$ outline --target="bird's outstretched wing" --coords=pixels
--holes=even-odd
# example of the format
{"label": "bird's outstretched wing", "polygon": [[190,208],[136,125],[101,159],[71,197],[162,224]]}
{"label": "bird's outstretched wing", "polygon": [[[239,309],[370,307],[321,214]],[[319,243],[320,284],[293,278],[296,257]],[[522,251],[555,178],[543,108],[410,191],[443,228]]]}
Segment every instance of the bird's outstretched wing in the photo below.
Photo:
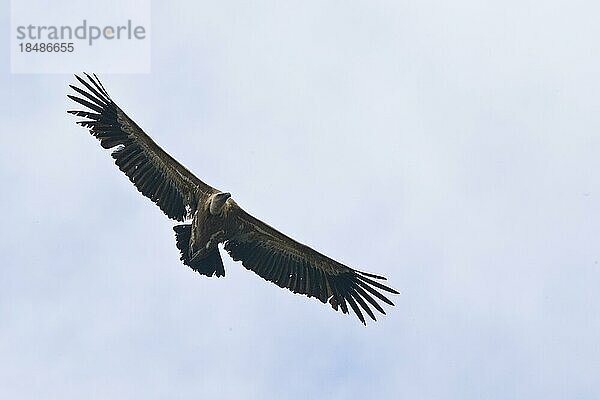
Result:
{"label": "bird's outstretched wing", "polygon": [[385,312],[378,301],[394,306],[393,304],[382,292],[399,294],[397,291],[379,282],[383,277],[352,269],[292,239],[247,213],[234,202],[227,215],[228,222],[236,234],[225,243],[224,247],[235,261],[241,260],[244,267],[256,273],[261,277],[293,292],[316,298],[324,303],[328,301],[336,311],[339,307],[343,313],[348,313],[348,304],[364,325],[363,311],[375,321],[375,315],[369,306],[384,314]]}
{"label": "bird's outstretched wing", "polygon": [[111,154],[120,170],[124,172],[139,191],[158,205],[167,216],[175,220],[184,221],[195,209],[199,200],[218,191],[199,179],[162,149],[132,120],[115,104],[96,76],[85,75],[87,80],[75,75],[82,87],[69,85],[78,95],[67,95],[71,99],[87,108],[86,110],[70,110],[67,112],[86,119],[77,123],[89,129],[91,134],[100,140],[101,147],[108,149],[116,148]]}

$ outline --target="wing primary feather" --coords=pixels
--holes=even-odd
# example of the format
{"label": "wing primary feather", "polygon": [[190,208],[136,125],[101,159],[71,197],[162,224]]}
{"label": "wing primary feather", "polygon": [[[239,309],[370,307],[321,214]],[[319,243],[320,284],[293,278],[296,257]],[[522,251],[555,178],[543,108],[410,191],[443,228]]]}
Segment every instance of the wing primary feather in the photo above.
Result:
{"label": "wing primary feather", "polygon": [[85,106],[99,113],[100,113],[104,110],[103,109],[97,105],[79,97],[72,95],[67,95],[68,98],[75,101],[80,104]]}
{"label": "wing primary feather", "polygon": [[89,93],[73,85],[69,85],[73,90],[82,95],[99,106],[101,107],[105,107],[108,105],[107,104],[103,102],[103,101]]}
{"label": "wing primary feather", "polygon": [[117,137],[115,138],[103,138],[101,141],[101,146],[106,149],[110,149],[111,148],[120,145],[121,143],[122,145],[125,140],[124,138]]}
{"label": "wing primary feather", "polygon": [[108,97],[109,97],[108,93],[97,76],[95,75],[97,74],[92,74],[94,78],[93,80],[89,74],[85,73],[84,73],[97,88]]}
{"label": "wing primary feather", "polygon": [[332,291],[332,299],[330,299],[330,303],[333,308],[337,311],[339,306],[343,313],[347,313],[347,310],[345,302],[343,298],[340,294],[337,287],[337,281],[330,275],[326,275],[329,282],[329,286],[331,287]]}
{"label": "wing primary feather", "polygon": [[371,285],[376,287],[382,290],[395,294],[399,294],[399,292],[394,289],[391,288],[373,280],[363,276],[357,274],[356,277],[361,280],[370,284]]}
{"label": "wing primary feather", "polygon": [[345,297],[348,302],[355,313],[361,322],[366,326],[366,322],[362,313],[360,309],[357,305],[352,296],[351,296],[349,292]]}
{"label": "wing primary feather", "polygon": [[350,290],[350,294],[360,305],[366,312],[372,320],[376,321],[376,318],[374,314],[368,305],[360,295],[359,293],[355,291],[353,287],[351,287]]}
{"label": "wing primary feather", "polygon": [[344,281],[339,279],[339,276],[331,276],[331,274],[328,278],[330,281],[330,285],[332,289],[337,303],[340,307],[343,313],[346,314],[349,312],[345,298],[344,289],[343,284],[344,286]]}
{"label": "wing primary feather", "polygon": [[77,116],[82,117],[89,118],[97,121],[101,118],[101,114],[86,111],[72,110],[68,110],[67,113]]}
{"label": "wing primary feather", "polygon": [[[101,99],[104,100],[107,105],[112,103],[109,96],[100,92],[99,92],[83,79],[77,75],[75,75],[76,79],[82,84],[96,96]],[[89,76],[90,75],[85,74],[88,78],[89,79],[93,82]]]}
{"label": "wing primary feather", "polygon": [[366,283],[358,280],[356,282],[359,286],[363,288],[373,295],[387,304],[394,307],[394,303],[382,294],[371,287]]}
{"label": "wing primary feather", "polygon": [[339,306],[340,304],[341,309],[344,314],[348,314],[349,313],[349,309],[348,309],[345,296],[340,292],[339,293],[339,288],[338,286],[335,290],[337,291],[337,295]]}
{"label": "wing primary feather", "polygon": [[354,271],[362,275],[372,278],[383,280],[387,280],[388,279],[384,277],[379,275],[374,274],[361,271],[356,270]]}
{"label": "wing primary feather", "polygon": [[371,297],[366,291],[359,286],[355,284],[354,289],[356,291],[364,298],[374,307],[381,313],[385,315],[386,314],[383,308],[378,304],[376,300]]}
{"label": "wing primary feather", "polygon": [[329,302],[333,309],[337,311],[339,306],[339,302],[338,300],[336,291],[333,285],[333,282],[330,281],[331,277],[331,276],[327,274],[326,277],[328,284],[331,288],[332,292],[331,299],[330,297]]}

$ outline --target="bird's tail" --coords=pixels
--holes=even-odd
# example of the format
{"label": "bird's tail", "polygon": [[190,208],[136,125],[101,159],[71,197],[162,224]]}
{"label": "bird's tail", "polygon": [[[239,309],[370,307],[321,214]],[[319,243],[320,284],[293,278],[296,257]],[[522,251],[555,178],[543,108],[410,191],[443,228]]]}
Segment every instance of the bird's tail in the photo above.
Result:
{"label": "bird's tail", "polygon": [[185,224],[183,225],[177,225],[173,228],[176,235],[176,244],[181,253],[181,260],[183,263],[199,273],[210,277],[214,275],[218,277],[225,276],[225,272],[222,260],[218,248],[216,247],[202,258],[197,258],[190,259],[189,247],[191,234],[191,224]]}

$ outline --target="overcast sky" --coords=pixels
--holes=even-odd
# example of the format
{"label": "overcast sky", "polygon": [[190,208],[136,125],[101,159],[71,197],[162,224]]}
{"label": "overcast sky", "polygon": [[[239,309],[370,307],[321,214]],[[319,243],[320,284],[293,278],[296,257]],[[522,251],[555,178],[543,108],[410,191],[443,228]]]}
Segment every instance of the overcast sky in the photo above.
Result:
{"label": "overcast sky", "polygon": [[[365,328],[356,318],[336,313],[317,301],[277,288],[225,257],[226,278],[203,278],[180,263],[170,220],[136,191],[94,139],[67,114],[69,75],[10,75],[7,39],[1,41],[0,86],[0,172],[2,221],[0,239],[0,397],[14,399],[226,399],[307,398],[442,399],[597,399],[600,395],[600,246],[600,32],[598,3],[593,1],[301,1],[153,2],[151,75],[100,75],[112,98],[171,154],[211,185],[230,192],[242,207],[287,234],[353,267],[385,275],[400,293],[387,315]],[[9,1],[3,0],[0,15],[3,36],[9,35]]]}

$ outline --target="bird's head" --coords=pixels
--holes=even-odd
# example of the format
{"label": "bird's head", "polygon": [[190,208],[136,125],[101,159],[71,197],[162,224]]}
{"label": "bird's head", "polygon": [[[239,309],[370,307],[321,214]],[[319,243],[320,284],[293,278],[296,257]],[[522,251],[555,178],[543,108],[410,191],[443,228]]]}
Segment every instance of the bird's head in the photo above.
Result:
{"label": "bird's head", "polygon": [[221,192],[212,195],[210,202],[210,213],[213,215],[217,215],[221,214],[225,205],[227,200],[231,197],[231,193]]}

